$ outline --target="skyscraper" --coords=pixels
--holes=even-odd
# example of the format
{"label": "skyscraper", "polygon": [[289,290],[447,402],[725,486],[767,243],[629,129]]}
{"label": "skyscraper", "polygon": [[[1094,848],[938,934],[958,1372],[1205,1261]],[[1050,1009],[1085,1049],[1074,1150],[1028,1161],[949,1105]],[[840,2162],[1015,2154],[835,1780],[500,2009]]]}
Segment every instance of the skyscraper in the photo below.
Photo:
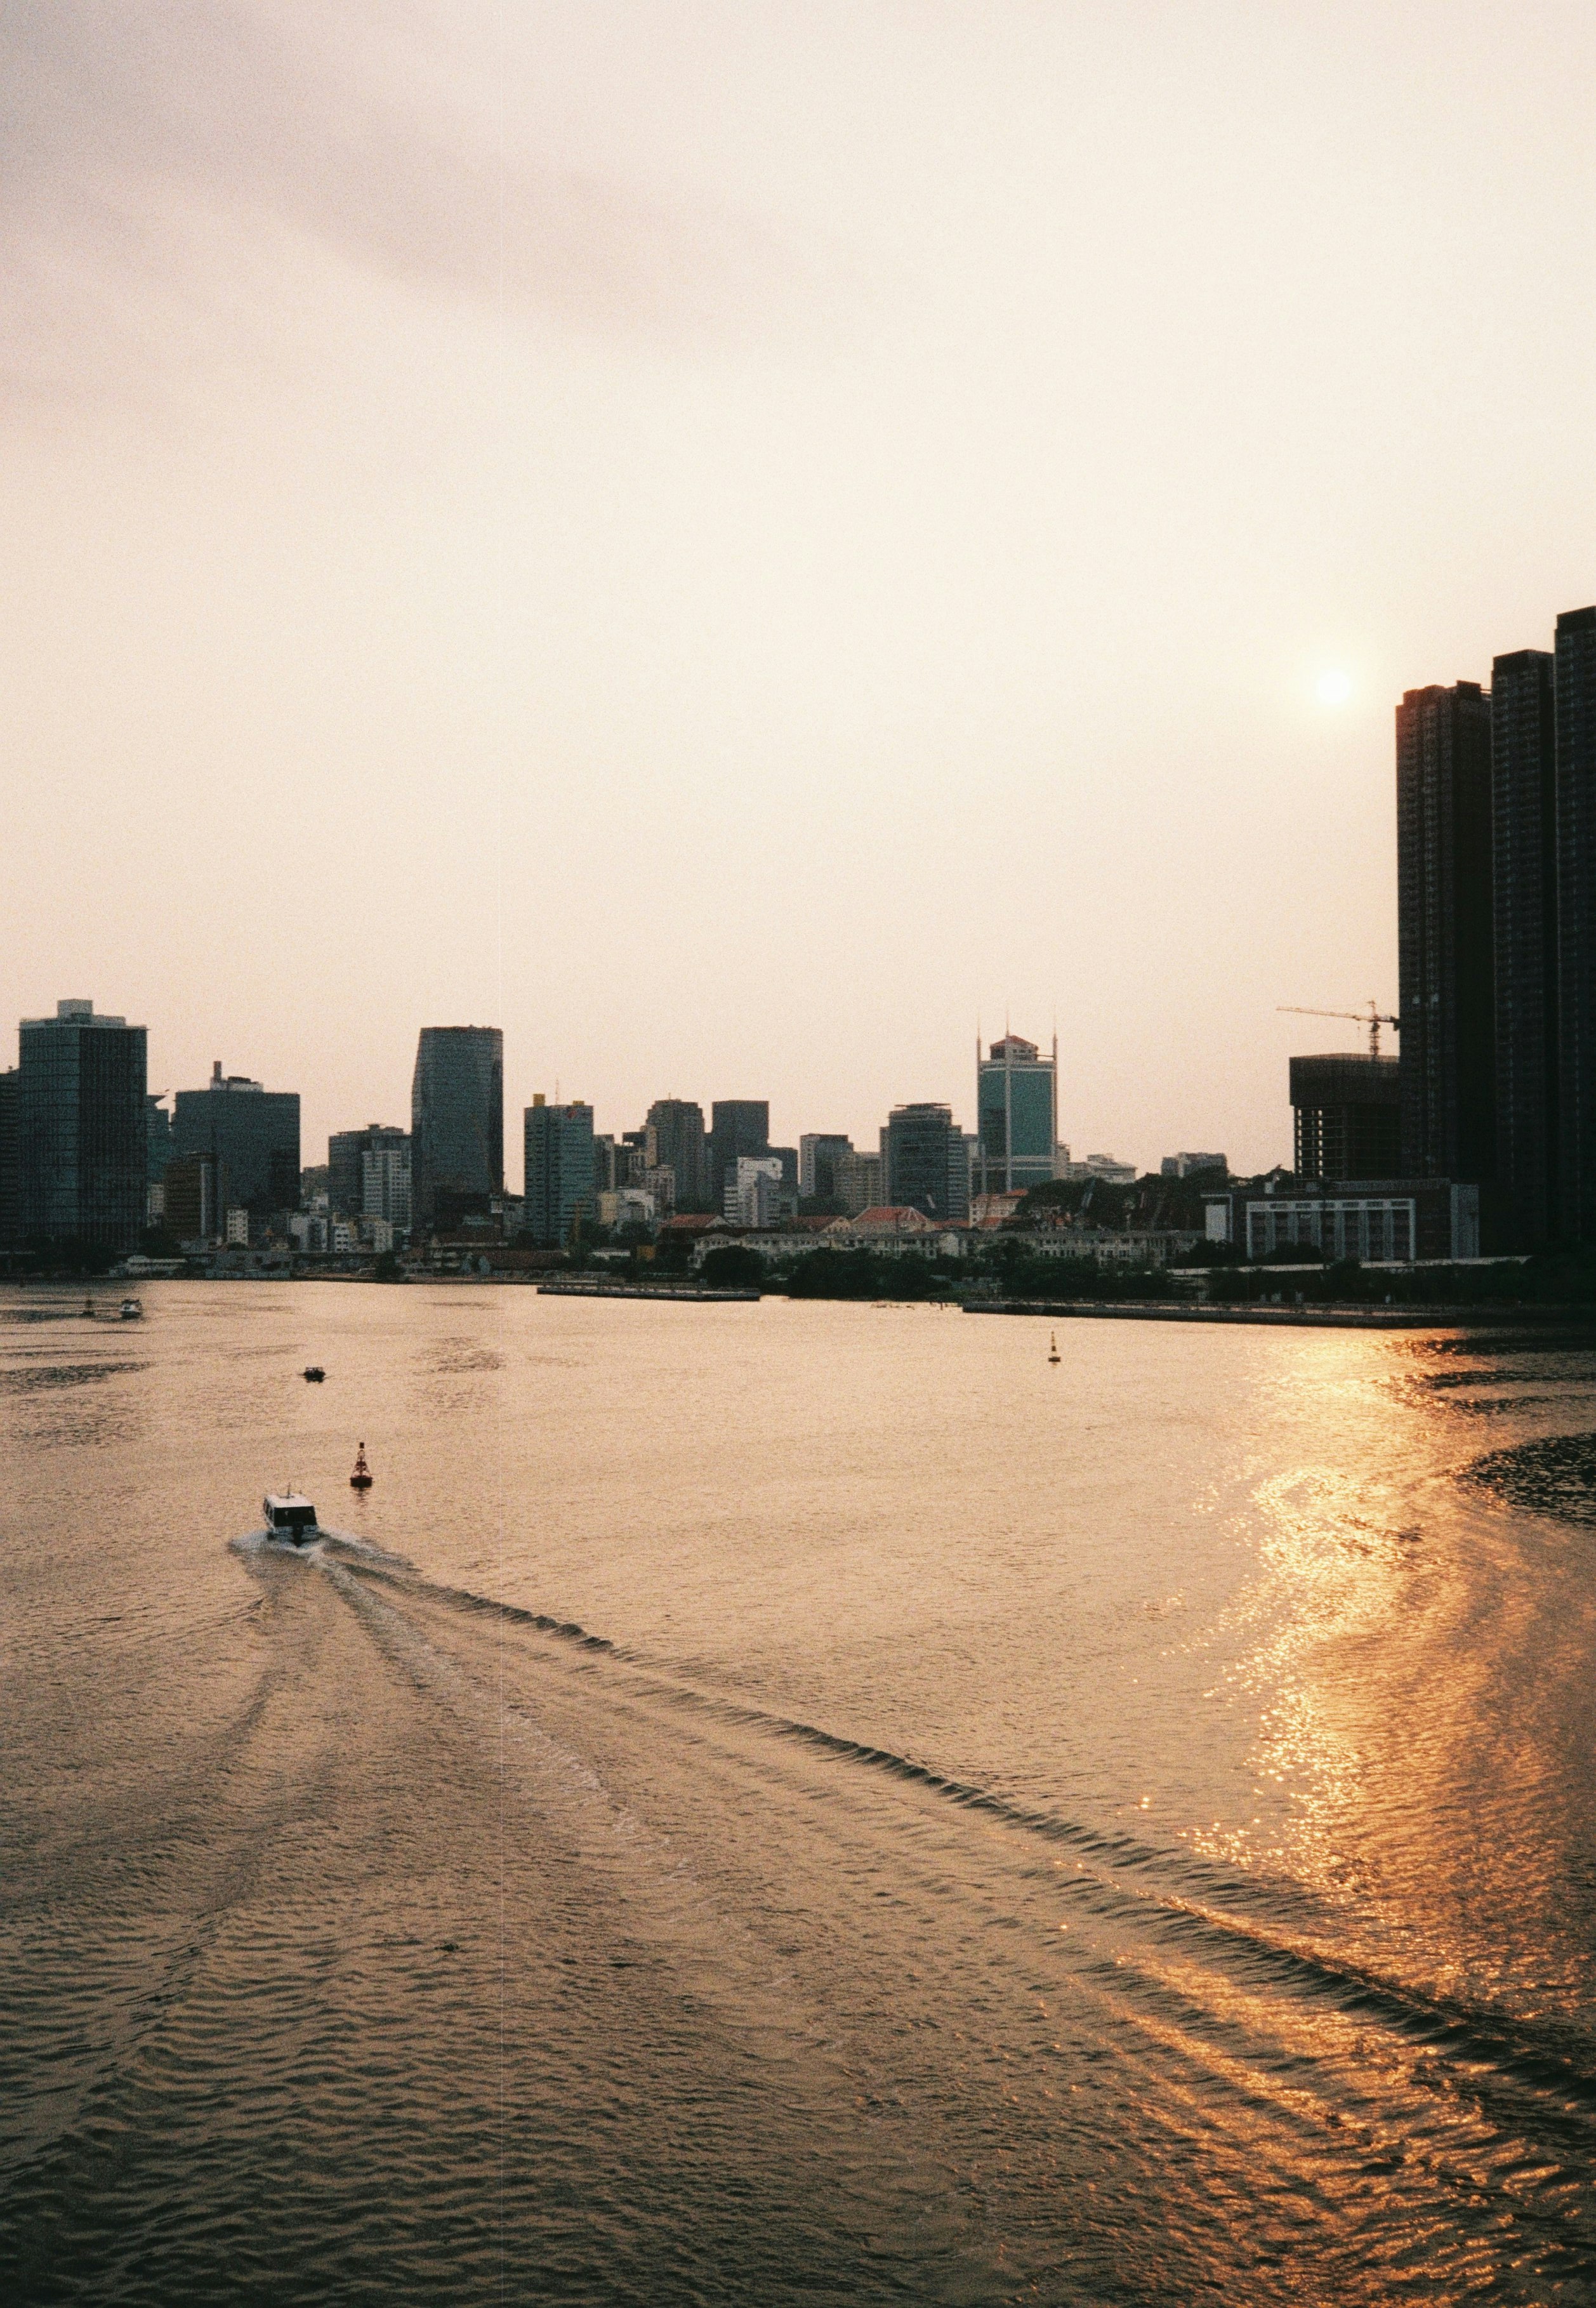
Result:
{"label": "skyscraper", "polygon": [[424,1029],[420,1032],[412,1085],[412,1212],[417,1231],[427,1232],[468,1215],[487,1215],[491,1196],[502,1193],[504,1179],[503,1038],[501,1029],[466,1026]]}
{"label": "skyscraper", "polygon": [[561,1248],[570,1244],[579,1219],[596,1214],[595,1153],[592,1108],[582,1102],[550,1106],[540,1093],[524,1112],[524,1227],[539,1247]]}
{"label": "skyscraper", "polygon": [[59,1001],[55,1018],[22,1021],[16,1098],[21,1232],[24,1240],[84,1244],[122,1253],[137,1248],[144,1223],[147,1196],[146,1029],[117,1017],[97,1015],[90,1000]]}
{"label": "skyscraper", "polygon": [[933,1103],[911,1103],[893,1108],[881,1135],[887,1205],[917,1209],[927,1217],[950,1224],[969,1218],[969,1158],[962,1132],[955,1126],[949,1107]]}
{"label": "skyscraper", "polygon": [[708,1205],[709,1176],[708,1153],[703,1108],[696,1101],[668,1098],[654,1101],[645,1120],[647,1167],[669,1167],[675,1175],[675,1209],[689,1212],[703,1211]]}
{"label": "skyscraper", "polygon": [[1557,1000],[1557,1203],[1561,1237],[1568,1242],[1596,1242],[1596,606],[1559,615],[1555,636]]}
{"label": "skyscraper", "polygon": [[712,1207],[717,1212],[722,1209],[729,1170],[733,1176],[738,1155],[762,1156],[769,1151],[769,1106],[766,1100],[722,1100],[712,1102],[710,1149],[710,1191]]}
{"label": "skyscraper", "polygon": [[1495,1041],[1491,832],[1491,709],[1478,684],[1462,681],[1450,689],[1434,686],[1405,693],[1396,715],[1402,1126],[1404,1175],[1481,1184],[1495,1171]]}
{"label": "skyscraper", "polygon": [[1037,1045],[1007,1032],[991,1046],[989,1058],[981,1060],[978,1043],[978,1109],[976,1188],[979,1193],[1016,1192],[1049,1181],[1055,1176],[1055,1150],[1057,1141],[1057,1040],[1049,1056],[1043,1059]]}
{"label": "skyscraper", "polygon": [[203,1089],[176,1093],[172,1150],[176,1157],[209,1156],[215,1165],[217,1197],[222,1212],[237,1206],[258,1217],[298,1209],[299,1198],[300,1144],[300,1100],[298,1093],[267,1092],[261,1082],[244,1076],[224,1076],[218,1059],[209,1083]]}
{"label": "skyscraper", "polygon": [[1553,656],[1549,652],[1526,649],[1495,658],[1491,697],[1497,1189],[1493,1233],[1503,1249],[1531,1250],[1549,1240],[1557,1224],[1557,845]]}

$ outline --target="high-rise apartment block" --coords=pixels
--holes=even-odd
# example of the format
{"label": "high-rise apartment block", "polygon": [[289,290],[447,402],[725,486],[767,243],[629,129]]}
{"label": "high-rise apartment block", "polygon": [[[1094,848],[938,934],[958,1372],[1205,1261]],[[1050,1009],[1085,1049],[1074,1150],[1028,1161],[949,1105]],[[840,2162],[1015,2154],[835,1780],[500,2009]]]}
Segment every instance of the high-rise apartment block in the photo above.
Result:
{"label": "high-rise apartment block", "polygon": [[1057,1140],[1057,1040],[1048,1057],[1043,1057],[1037,1046],[1014,1034],[1005,1033],[983,1061],[977,1048],[978,1126],[974,1186],[981,1193],[1022,1191],[1053,1179]]}
{"label": "high-rise apartment block", "polygon": [[55,1018],[22,1021],[16,1100],[20,1233],[24,1240],[88,1244],[122,1253],[137,1248],[145,1220],[148,1182],[146,1100],[147,1029],[95,1012],[90,1000],[59,1001]]}
{"label": "high-rise apartment block", "polygon": [[886,1201],[891,1207],[915,1208],[929,1218],[947,1223],[965,1220],[969,1214],[969,1157],[962,1132],[954,1124],[950,1107],[934,1103],[910,1103],[893,1109],[881,1133]]}
{"label": "high-rise apartment block", "polygon": [[1557,856],[1557,1158],[1555,1190],[1558,1236],[1566,1242],[1596,1242],[1596,606],[1559,615],[1555,633],[1555,724]]}
{"label": "high-rise apartment block", "polygon": [[1493,778],[1492,838],[1497,1137],[1493,1211],[1499,1201],[1499,1238],[1502,1248],[1531,1248],[1549,1239],[1556,1227],[1557,1134],[1557,860],[1554,662],[1551,652],[1526,650],[1498,656],[1494,661],[1491,698]]}
{"label": "high-rise apartment block", "polygon": [[503,1038],[500,1029],[467,1026],[423,1029],[420,1033],[412,1084],[412,1211],[415,1228],[423,1234],[451,1227],[465,1216],[487,1216],[493,1197],[502,1194],[504,1183]]}
{"label": "high-rise apartment block", "polygon": [[209,1083],[203,1089],[176,1093],[172,1145],[176,1157],[207,1155],[215,1164],[219,1202],[223,1209],[242,1208],[257,1218],[297,1209],[299,1198],[300,1146],[300,1100],[298,1093],[267,1092],[261,1082],[244,1076],[224,1076],[218,1059]]}
{"label": "high-rise apartment block", "polygon": [[1496,1151],[1492,846],[1492,756],[1490,702],[1476,682],[1408,692],[1397,710],[1397,804],[1402,1173],[1409,1178],[1442,1177],[1480,1184],[1494,1176]]}
{"label": "high-rise apartment block", "polygon": [[538,1247],[564,1248],[572,1243],[580,1219],[597,1216],[593,1110],[582,1102],[550,1106],[540,1093],[524,1112],[524,1227]]}
{"label": "high-rise apartment block", "polygon": [[1519,650],[1496,658],[1489,696],[1470,683],[1407,693],[1397,713],[1402,1173],[1479,1185],[1487,1248],[1529,1251],[1552,1242],[1596,1242],[1596,607],[1558,616],[1553,650]]}
{"label": "high-rise apartment block", "polygon": [[665,1098],[651,1104],[645,1121],[647,1169],[668,1167],[674,1173],[675,1208],[695,1213],[707,1209],[709,1194],[709,1152],[702,1107],[695,1101]]}

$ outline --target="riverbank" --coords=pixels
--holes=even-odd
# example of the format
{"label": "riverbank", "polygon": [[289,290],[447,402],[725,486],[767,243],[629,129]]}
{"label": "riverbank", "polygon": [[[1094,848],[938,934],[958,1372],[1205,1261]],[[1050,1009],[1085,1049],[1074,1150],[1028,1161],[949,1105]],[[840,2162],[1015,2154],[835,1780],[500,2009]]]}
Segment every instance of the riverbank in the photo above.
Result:
{"label": "riverbank", "polygon": [[757,1302],[762,1294],[756,1287],[714,1287],[694,1284],[648,1283],[591,1279],[582,1276],[542,1280],[536,1286],[539,1295],[567,1296],[706,1302]]}
{"label": "riverbank", "polygon": [[1572,1306],[1496,1305],[1365,1307],[1325,1305],[1208,1305],[1162,1301],[1048,1301],[992,1299],[965,1302],[966,1313],[1027,1315],[1059,1320],[1082,1318],[1292,1328],[1313,1327],[1387,1331],[1473,1328],[1481,1323],[1596,1327],[1591,1313]]}

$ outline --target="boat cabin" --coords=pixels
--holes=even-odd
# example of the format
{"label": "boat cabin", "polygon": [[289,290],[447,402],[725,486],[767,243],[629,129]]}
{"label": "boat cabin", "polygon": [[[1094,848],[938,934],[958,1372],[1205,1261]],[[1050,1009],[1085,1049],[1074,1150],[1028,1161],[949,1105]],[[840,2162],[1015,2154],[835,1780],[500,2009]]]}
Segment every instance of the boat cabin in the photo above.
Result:
{"label": "boat cabin", "polygon": [[318,1533],[316,1509],[308,1499],[295,1492],[281,1494],[266,1494],[263,1503],[266,1528],[272,1535],[286,1538],[298,1546]]}

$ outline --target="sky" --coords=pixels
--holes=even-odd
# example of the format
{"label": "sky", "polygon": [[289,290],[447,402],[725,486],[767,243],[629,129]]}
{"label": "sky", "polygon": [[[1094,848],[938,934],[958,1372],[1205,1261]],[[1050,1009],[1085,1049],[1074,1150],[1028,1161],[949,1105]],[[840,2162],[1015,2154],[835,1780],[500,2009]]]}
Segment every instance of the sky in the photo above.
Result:
{"label": "sky", "polygon": [[0,616],[6,775],[0,826],[0,1016],[39,1015],[70,995],[149,1025],[152,1089],[199,1084],[212,1063],[302,1093],[306,1162],[333,1129],[406,1119],[417,1029],[431,1023],[503,1025],[510,1181],[531,1094],[588,1098],[600,1130],[635,1127],[654,1097],[769,1097],[775,1140],[839,1128],[867,1146],[893,1103],[942,1098],[971,1126],[976,1031],[1059,1038],[1061,1132],[1077,1154],[1221,1150],[1244,1169],[1290,1158],[1289,1053],[1360,1046],[1357,1028],[1278,1011],[1396,1006],[1392,709],[1404,687],[1488,676],[1494,652],[1549,644],[1557,612],[1596,599],[1596,12],[1587,5],[1127,0],[1126,5],[731,1],[0,0]]}

